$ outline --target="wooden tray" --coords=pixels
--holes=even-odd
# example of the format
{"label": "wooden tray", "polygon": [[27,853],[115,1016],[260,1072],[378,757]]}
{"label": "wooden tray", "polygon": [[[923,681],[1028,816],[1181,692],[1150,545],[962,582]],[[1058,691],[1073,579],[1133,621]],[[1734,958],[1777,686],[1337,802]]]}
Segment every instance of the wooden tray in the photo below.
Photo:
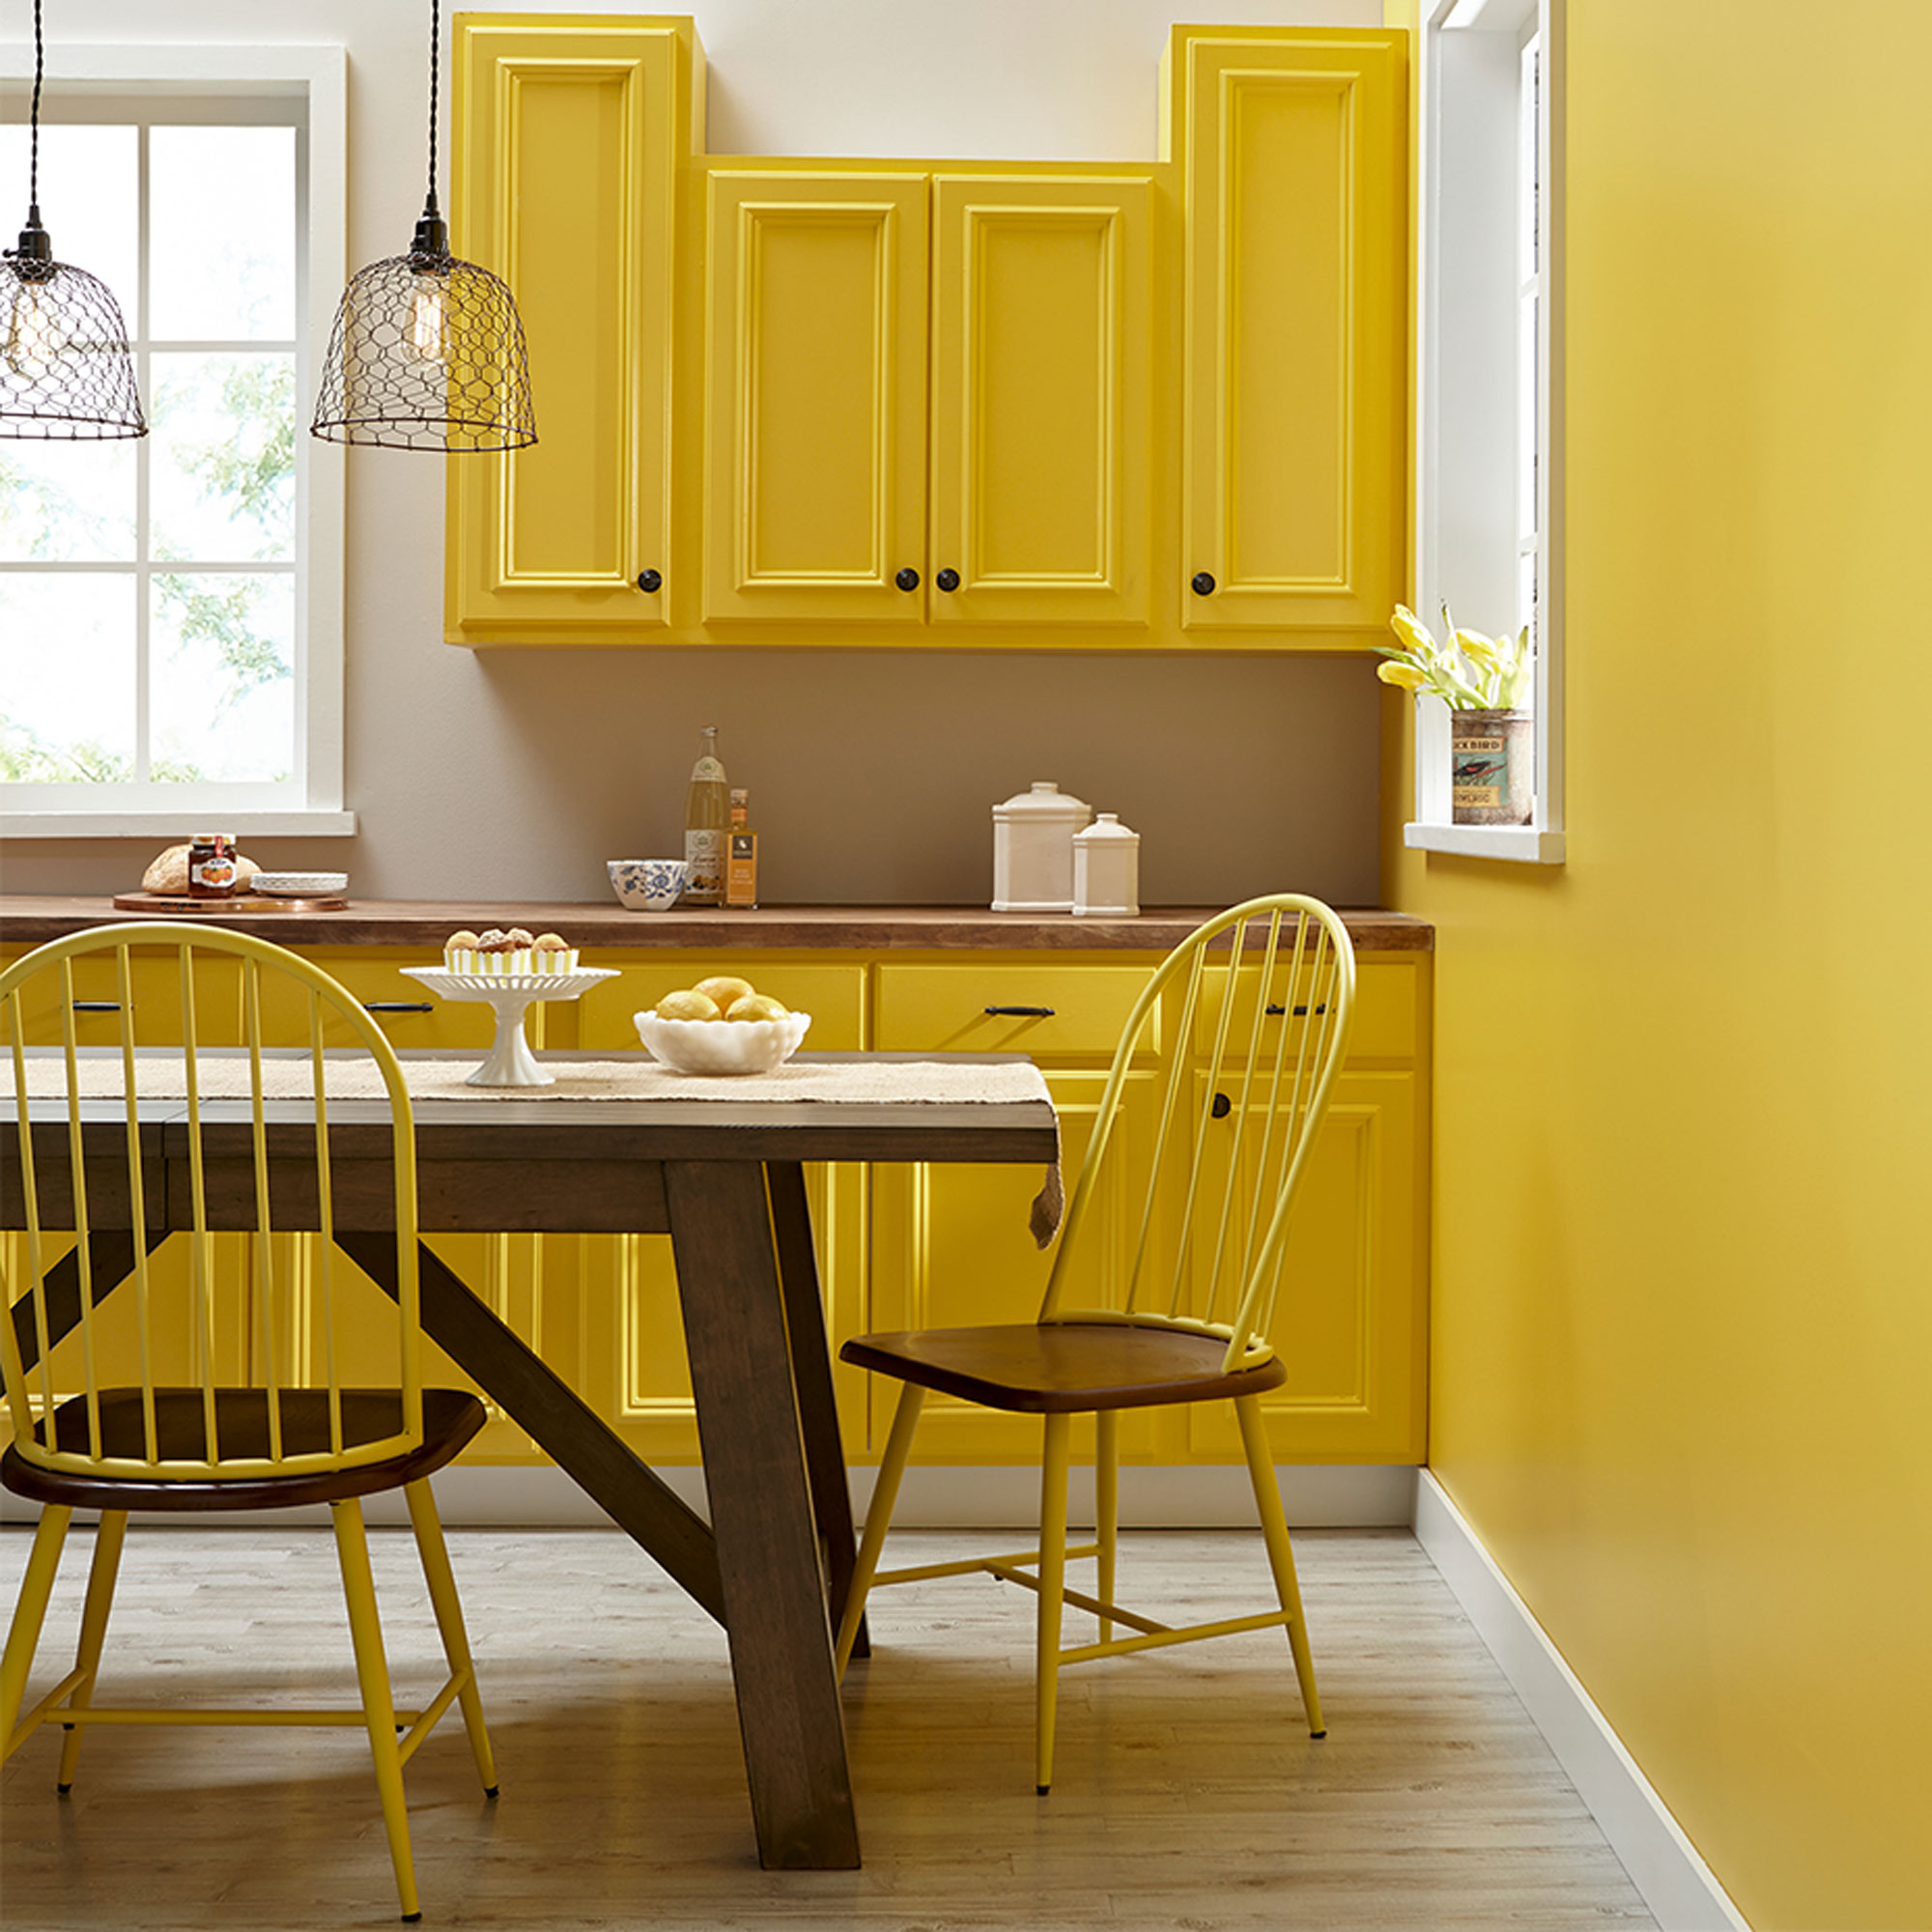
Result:
{"label": "wooden tray", "polygon": [[241,894],[225,898],[191,897],[157,895],[138,891],[115,895],[111,902],[116,909],[132,912],[196,916],[242,914],[310,913],[347,909],[347,897],[297,897]]}

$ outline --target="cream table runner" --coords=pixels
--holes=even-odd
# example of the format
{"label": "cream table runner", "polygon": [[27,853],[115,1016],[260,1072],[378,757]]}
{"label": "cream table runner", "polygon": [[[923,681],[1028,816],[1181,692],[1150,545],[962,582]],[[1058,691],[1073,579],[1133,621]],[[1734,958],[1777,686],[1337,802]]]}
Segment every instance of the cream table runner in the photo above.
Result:
{"label": "cream table runner", "polygon": [[[1043,1075],[1031,1062],[984,1063],[876,1059],[838,1062],[789,1062],[764,1075],[687,1076],[640,1056],[630,1060],[546,1061],[554,1084],[538,1087],[480,1087],[468,1085],[469,1061],[401,1061],[411,1099],[479,1101],[566,1099],[672,1101],[1009,1104],[1051,1099]],[[248,1098],[251,1091],[248,1056],[231,1052],[196,1056],[197,1089],[204,1100]],[[359,1056],[325,1059],[325,1094],[330,1100],[384,1099],[387,1092],[373,1061]],[[313,1097],[312,1061],[306,1051],[263,1053],[265,1098],[307,1101]],[[143,1051],[135,1055],[135,1088],[147,1099],[186,1098],[185,1054]],[[79,1097],[119,1100],[123,1093],[123,1061],[118,1051],[97,1049],[77,1059]],[[1045,1247],[1058,1228],[1064,1202],[1057,1161],[1033,1206],[1029,1222],[1038,1246]],[[64,1098],[68,1093],[64,1056],[39,1054],[26,1062],[28,1098]],[[14,1073],[11,1056],[0,1052],[0,1098],[14,1095]]]}

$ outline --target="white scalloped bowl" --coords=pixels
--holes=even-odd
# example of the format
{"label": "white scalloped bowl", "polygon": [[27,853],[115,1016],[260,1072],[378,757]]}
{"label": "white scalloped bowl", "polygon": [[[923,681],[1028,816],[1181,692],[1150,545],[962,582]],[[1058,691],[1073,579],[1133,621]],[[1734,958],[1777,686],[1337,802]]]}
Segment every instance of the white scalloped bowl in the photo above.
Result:
{"label": "white scalloped bowl", "polygon": [[662,1018],[651,1012],[633,1014],[641,1041],[656,1059],[678,1072],[693,1075],[736,1075],[767,1073],[789,1059],[801,1044],[811,1023],[811,1015],[796,1011],[781,1021],[681,1020]]}

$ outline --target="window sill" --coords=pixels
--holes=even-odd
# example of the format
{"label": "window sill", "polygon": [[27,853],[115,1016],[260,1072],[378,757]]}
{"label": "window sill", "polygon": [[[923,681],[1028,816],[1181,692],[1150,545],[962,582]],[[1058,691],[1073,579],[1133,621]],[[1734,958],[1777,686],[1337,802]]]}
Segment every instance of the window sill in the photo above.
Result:
{"label": "window sill", "polygon": [[198,806],[177,810],[137,810],[92,812],[70,810],[0,811],[0,836],[9,838],[133,838],[182,840],[187,820],[219,822],[221,829],[241,837],[349,837],[357,832],[355,812],[345,810],[213,810]]}
{"label": "window sill", "polygon": [[1561,832],[1522,826],[1482,826],[1410,822],[1403,828],[1406,848],[1528,864],[1562,865],[1565,859],[1565,835]]}

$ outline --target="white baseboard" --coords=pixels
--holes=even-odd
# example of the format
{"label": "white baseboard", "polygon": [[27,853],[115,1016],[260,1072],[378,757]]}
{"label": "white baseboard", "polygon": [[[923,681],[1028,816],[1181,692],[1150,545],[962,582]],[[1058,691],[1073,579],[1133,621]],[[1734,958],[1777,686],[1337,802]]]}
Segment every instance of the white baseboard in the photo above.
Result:
{"label": "white baseboard", "polygon": [[1664,1932],[1750,1932],[1747,1922],[1579,1682],[1433,1474],[1424,1468],[1416,1485],[1414,1525],[1417,1539],[1461,1603]]}
{"label": "white baseboard", "polygon": [[[562,1471],[552,1465],[458,1465],[442,1470],[434,1480],[439,1513],[451,1525],[512,1527],[609,1526],[609,1519]],[[915,1466],[907,1471],[894,1519],[902,1527],[1035,1527],[1038,1519],[1038,1472],[1027,1467]],[[1290,1523],[1297,1527],[1407,1526],[1413,1519],[1416,1469],[1406,1465],[1283,1465],[1277,1472]],[[1245,1465],[1128,1467],[1121,1473],[1121,1520],[1127,1527],[1254,1527],[1255,1517]],[[144,1517],[141,1525],[233,1526],[325,1520],[319,1506],[313,1511]],[[702,1470],[694,1466],[671,1466],[656,1471],[691,1507],[707,1514]],[[399,1492],[368,1498],[364,1514],[371,1524],[405,1523],[408,1513]],[[1075,1520],[1092,1520],[1092,1470],[1073,1469],[1069,1509]],[[856,1520],[863,1520],[877,1472],[862,1466],[849,1472]],[[0,1520],[32,1520],[39,1510],[10,1492],[0,1492]]]}

